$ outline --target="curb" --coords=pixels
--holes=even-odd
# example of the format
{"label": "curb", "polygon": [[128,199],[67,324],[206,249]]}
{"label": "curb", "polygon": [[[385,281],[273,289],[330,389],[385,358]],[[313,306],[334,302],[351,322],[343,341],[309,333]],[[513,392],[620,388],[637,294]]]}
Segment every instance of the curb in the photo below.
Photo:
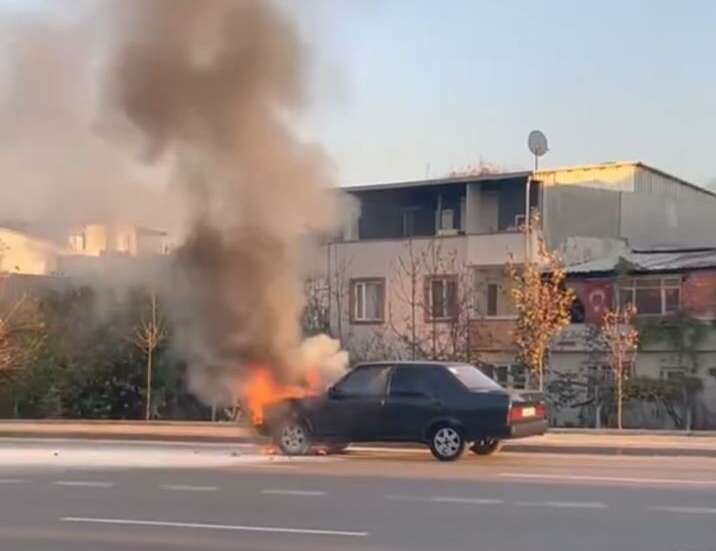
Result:
{"label": "curb", "polygon": [[[101,440],[155,442],[238,444],[265,444],[267,439],[251,434],[246,431],[239,431],[234,435],[189,435],[185,434],[111,433],[100,431],[63,431],[25,432],[0,430],[0,438],[15,439],[68,439],[97,441]],[[648,457],[693,457],[712,458],[716,457],[716,449],[710,449],[615,446],[521,444],[517,442],[506,442],[503,449],[505,452],[525,454],[593,455]],[[377,447],[394,448],[406,448],[405,444],[394,445],[380,443]]]}
{"label": "curb", "polygon": [[503,450],[507,452],[522,453],[589,455],[627,456],[648,457],[693,457],[712,458],[716,457],[716,450],[711,449],[675,448],[636,447],[580,446],[542,445],[532,445],[513,443],[505,443]]}

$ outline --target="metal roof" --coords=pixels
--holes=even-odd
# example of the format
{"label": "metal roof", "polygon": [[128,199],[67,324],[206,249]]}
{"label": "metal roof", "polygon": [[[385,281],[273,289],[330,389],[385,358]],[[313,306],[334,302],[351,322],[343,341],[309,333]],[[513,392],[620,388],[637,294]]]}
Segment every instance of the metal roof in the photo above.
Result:
{"label": "metal roof", "polygon": [[601,272],[614,272],[620,264],[629,272],[664,272],[699,269],[716,268],[716,248],[704,248],[698,249],[686,248],[684,249],[668,249],[641,251],[624,251],[567,267],[567,272],[574,275]]}
{"label": "metal roof", "polygon": [[509,172],[494,174],[448,177],[432,179],[372,184],[367,185],[345,186],[340,189],[348,193],[353,192],[372,191],[420,187],[478,182],[497,181],[522,178],[526,178],[533,173],[530,171],[520,171],[516,172]]}
{"label": "metal roof", "polygon": [[627,166],[640,168],[654,173],[669,179],[676,183],[702,192],[708,195],[716,196],[714,192],[649,165],[639,161],[619,161],[610,162],[541,169],[534,173],[528,170],[499,173],[493,174],[457,176],[429,179],[346,186],[341,187],[342,191],[351,192],[374,191],[418,187],[476,182],[497,181],[510,179],[525,178],[534,174],[538,180],[540,176],[553,173],[604,169]]}

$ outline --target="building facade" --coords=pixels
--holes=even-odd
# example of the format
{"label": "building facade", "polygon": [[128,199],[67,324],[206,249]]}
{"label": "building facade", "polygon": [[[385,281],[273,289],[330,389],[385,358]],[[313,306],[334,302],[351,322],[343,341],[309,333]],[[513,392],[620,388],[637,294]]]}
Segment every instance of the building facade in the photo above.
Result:
{"label": "building facade", "polygon": [[568,265],[597,262],[632,247],[714,246],[716,239],[716,195],[641,163],[613,163],[554,170],[493,174],[347,188],[360,207],[347,221],[341,237],[323,247],[315,277],[324,293],[327,325],[358,358],[395,357],[436,357],[462,359],[487,365],[501,383],[519,388],[527,383],[524,371],[515,358],[511,332],[515,319],[505,265],[535,258],[537,232],[521,231],[528,208],[540,217],[540,233],[550,248],[559,250]]}

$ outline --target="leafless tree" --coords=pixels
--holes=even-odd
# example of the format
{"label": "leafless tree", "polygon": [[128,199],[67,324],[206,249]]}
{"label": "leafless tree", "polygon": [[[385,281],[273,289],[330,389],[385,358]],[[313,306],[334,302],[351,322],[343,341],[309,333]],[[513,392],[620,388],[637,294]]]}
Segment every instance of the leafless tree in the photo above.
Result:
{"label": "leafless tree", "polygon": [[633,325],[633,320],[637,310],[632,304],[621,307],[619,306],[605,313],[601,328],[601,336],[608,349],[610,358],[610,364],[614,374],[615,381],[617,416],[617,425],[618,429],[623,429],[623,404],[625,369],[628,365],[633,365],[638,346],[639,333]]}
{"label": "leafless tree", "polygon": [[157,298],[156,293],[152,290],[150,294],[150,315],[148,319],[141,320],[136,329],[134,337],[134,344],[146,355],[147,377],[146,411],[145,416],[146,420],[151,420],[152,381],[153,359],[155,350],[166,337],[165,323],[159,315],[157,309]]}
{"label": "leafless tree", "polygon": [[388,300],[388,328],[391,334],[408,352],[410,358],[469,361],[473,359],[470,347],[470,320],[475,308],[473,280],[469,269],[459,258],[456,250],[445,250],[442,240],[434,239],[417,241],[409,238],[405,243],[404,251],[394,262],[390,284],[391,291]]}

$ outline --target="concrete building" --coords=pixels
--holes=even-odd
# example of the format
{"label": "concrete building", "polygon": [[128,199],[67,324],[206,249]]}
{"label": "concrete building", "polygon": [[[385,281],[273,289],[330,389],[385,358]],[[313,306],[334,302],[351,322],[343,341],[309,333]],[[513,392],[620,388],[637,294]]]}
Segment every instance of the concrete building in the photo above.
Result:
{"label": "concrete building", "polygon": [[0,273],[12,274],[43,275],[55,275],[58,270],[58,258],[62,252],[62,248],[56,244],[44,238],[16,229],[0,227]]}
{"label": "concrete building", "polygon": [[[603,382],[593,376],[600,372],[610,378],[609,359],[598,346],[595,336],[596,325],[606,309],[613,304],[619,305],[634,304],[637,310],[635,326],[641,330],[641,346],[635,358],[629,362],[627,375],[632,378],[644,377],[657,382],[680,382],[685,377],[696,377],[702,387],[691,396],[688,409],[679,395],[676,400],[653,399],[628,401],[625,412],[625,426],[652,428],[682,428],[687,416],[695,429],[716,429],[716,300],[716,248],[669,249],[661,248],[657,250],[624,250],[615,254],[569,267],[569,286],[575,290],[582,314],[554,342],[550,352],[550,377],[557,395],[564,390],[569,396],[554,396],[557,407],[553,408],[553,420],[557,425],[594,426],[603,421],[597,410],[600,400],[596,387]],[[560,381],[570,381],[569,388],[561,386]],[[652,329],[661,327],[662,331],[655,336]]]}
{"label": "concrete building", "polygon": [[87,224],[75,228],[70,234],[68,240],[68,247],[71,254],[85,256],[100,256],[114,254],[133,256],[164,254],[168,252],[167,232],[129,224]]}
{"label": "concrete building", "polygon": [[460,357],[493,365],[498,381],[520,387],[525,381],[523,370],[514,360],[511,332],[515,319],[504,271],[507,262],[523,263],[526,254],[534,256],[534,234],[527,239],[520,228],[525,219],[527,202],[541,216],[542,232],[549,247],[559,249],[568,263],[575,264],[608,256],[625,247],[700,246],[716,245],[716,195],[642,163],[611,163],[562,169],[446,178],[345,188],[361,207],[347,222],[341,238],[324,247],[317,278],[323,282],[332,330],[358,357],[431,355]]}

